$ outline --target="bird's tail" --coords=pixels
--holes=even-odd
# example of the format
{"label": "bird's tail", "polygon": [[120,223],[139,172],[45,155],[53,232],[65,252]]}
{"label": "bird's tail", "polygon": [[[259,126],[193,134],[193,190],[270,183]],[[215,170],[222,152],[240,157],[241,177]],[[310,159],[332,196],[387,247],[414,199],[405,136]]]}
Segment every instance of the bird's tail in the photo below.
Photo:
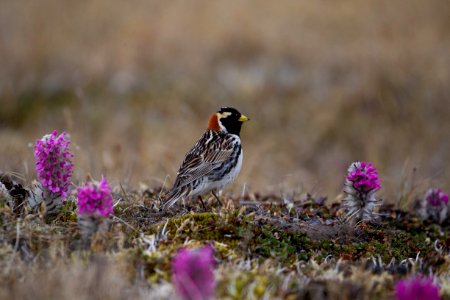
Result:
{"label": "bird's tail", "polygon": [[178,187],[176,188],[172,188],[165,196],[165,198],[164,203],[161,204],[160,209],[160,210],[164,210],[168,209],[174,205],[180,198],[184,197],[188,194],[188,190],[184,188]]}

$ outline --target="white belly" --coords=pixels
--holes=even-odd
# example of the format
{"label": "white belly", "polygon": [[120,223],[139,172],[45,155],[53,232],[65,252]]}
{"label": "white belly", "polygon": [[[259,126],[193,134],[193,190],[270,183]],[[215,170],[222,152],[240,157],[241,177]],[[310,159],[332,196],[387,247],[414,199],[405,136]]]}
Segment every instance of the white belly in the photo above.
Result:
{"label": "white belly", "polygon": [[208,193],[212,191],[213,190],[221,190],[224,188],[236,179],[240,172],[242,164],[243,158],[243,153],[242,151],[239,157],[235,168],[230,171],[222,180],[212,182],[207,179],[207,176],[195,189],[191,194],[191,196],[203,195]]}

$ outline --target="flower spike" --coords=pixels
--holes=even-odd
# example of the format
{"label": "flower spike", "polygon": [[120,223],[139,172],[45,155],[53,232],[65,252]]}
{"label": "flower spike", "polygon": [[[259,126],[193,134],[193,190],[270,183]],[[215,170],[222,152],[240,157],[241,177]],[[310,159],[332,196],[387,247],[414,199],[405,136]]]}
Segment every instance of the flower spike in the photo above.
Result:
{"label": "flower spike", "polygon": [[358,219],[367,220],[373,220],[376,216],[374,210],[380,205],[379,200],[376,199],[376,193],[381,187],[381,185],[376,168],[369,162],[353,162],[349,167],[344,186],[344,192],[346,196],[343,202],[343,205],[347,214],[347,219],[351,219],[355,217]]}

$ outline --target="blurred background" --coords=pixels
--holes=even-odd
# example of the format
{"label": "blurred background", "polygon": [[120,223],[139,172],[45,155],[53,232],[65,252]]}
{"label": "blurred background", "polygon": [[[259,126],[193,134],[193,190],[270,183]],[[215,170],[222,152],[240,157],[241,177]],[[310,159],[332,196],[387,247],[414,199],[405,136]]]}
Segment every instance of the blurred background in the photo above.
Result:
{"label": "blurred background", "polygon": [[82,179],[89,173],[96,178],[105,175],[113,182],[136,187],[142,182],[150,186],[160,186],[166,178],[170,184],[184,155],[205,130],[209,115],[222,106],[234,106],[252,119],[242,130],[245,159],[241,174],[231,190],[240,194],[244,187],[252,192],[281,193],[307,192],[335,197],[340,193],[348,164],[356,160],[369,160],[378,167],[383,186],[381,196],[390,202],[419,195],[429,186],[438,186],[450,193],[450,6],[447,0],[299,1],[194,1],[44,0],[1,0],[0,5],[0,170],[20,172],[28,179],[35,178],[32,143],[54,129],[70,132],[76,164],[76,178]]}

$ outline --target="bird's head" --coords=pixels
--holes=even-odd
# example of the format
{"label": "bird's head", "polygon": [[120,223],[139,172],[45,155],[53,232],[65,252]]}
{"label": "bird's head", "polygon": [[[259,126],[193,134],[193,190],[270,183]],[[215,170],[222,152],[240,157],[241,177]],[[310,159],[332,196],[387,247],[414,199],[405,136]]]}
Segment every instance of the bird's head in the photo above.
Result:
{"label": "bird's head", "polygon": [[242,124],[250,119],[242,114],[237,110],[233,108],[229,107],[223,107],[216,113],[211,115],[209,120],[208,127],[209,130],[226,132],[231,134],[235,134],[239,136]]}

